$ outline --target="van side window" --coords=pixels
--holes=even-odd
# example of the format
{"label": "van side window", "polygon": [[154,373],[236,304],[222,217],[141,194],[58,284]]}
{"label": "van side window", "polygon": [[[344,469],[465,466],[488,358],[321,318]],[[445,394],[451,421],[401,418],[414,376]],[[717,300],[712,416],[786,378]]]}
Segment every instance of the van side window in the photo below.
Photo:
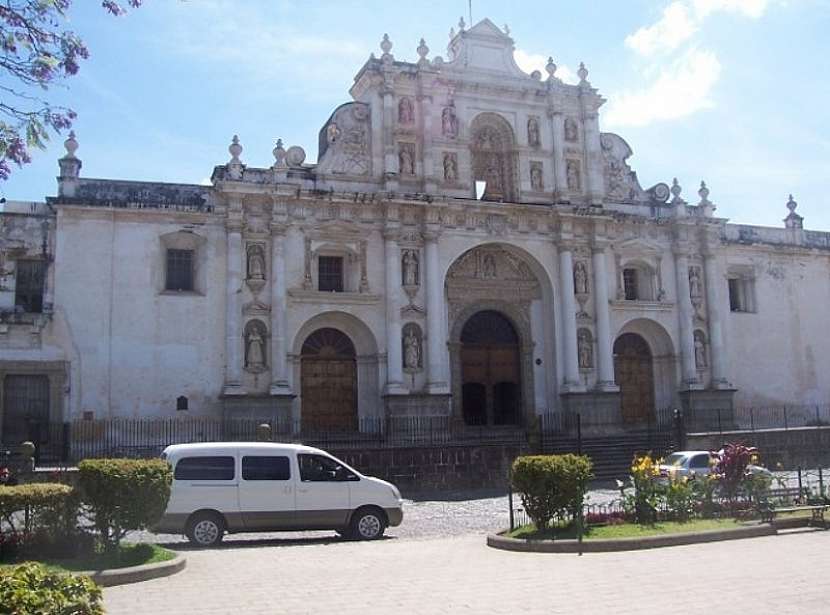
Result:
{"label": "van side window", "polygon": [[275,481],[285,481],[290,479],[290,473],[289,460],[287,456],[243,456],[242,461],[242,479],[248,481],[262,481],[266,480]]}
{"label": "van side window", "polygon": [[703,469],[708,468],[710,463],[710,459],[709,455],[703,454],[705,455],[698,455],[693,458],[689,466],[694,469]]}
{"label": "van side window", "polygon": [[233,480],[235,475],[235,468],[234,457],[230,456],[203,456],[201,457],[186,457],[179,460],[175,467],[174,478],[177,480]]}
{"label": "van side window", "polygon": [[329,458],[324,456],[311,454],[298,454],[301,481],[324,482],[333,482],[354,481],[359,480],[357,476],[340,464]]}

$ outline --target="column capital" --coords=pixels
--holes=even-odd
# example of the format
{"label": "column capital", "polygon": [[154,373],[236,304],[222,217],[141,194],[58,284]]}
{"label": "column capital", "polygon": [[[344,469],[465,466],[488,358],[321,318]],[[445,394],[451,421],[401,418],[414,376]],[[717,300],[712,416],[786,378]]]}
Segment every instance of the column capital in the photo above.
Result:
{"label": "column capital", "polygon": [[272,222],[270,225],[270,230],[272,237],[284,237],[286,233],[287,229],[287,225],[277,222]]}
{"label": "column capital", "polygon": [[382,236],[386,242],[399,242],[401,235],[401,229],[397,226],[388,226],[382,230]]}
{"label": "column capital", "polygon": [[243,226],[243,221],[239,218],[233,217],[235,218],[228,218],[225,223],[226,229],[228,233],[239,233],[241,234]]}
{"label": "column capital", "polygon": [[425,242],[430,243],[437,242],[442,234],[442,230],[438,228],[426,228],[422,233],[423,238]]}

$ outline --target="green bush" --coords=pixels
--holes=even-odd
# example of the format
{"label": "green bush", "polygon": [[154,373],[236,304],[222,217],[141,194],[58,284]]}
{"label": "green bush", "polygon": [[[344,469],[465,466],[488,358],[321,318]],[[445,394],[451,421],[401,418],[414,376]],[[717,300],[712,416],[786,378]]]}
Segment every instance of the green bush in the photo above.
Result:
{"label": "green bush", "polygon": [[569,454],[564,455],[543,455],[518,457],[513,463],[511,480],[513,488],[520,494],[525,509],[537,528],[541,530],[547,529],[555,516],[574,516],[582,505],[586,485],[592,476],[591,472],[592,464],[588,457]]}
{"label": "green bush", "polygon": [[[74,503],[73,498],[73,489],[66,485],[54,483],[40,483],[0,487],[0,524],[5,525],[8,531],[15,533],[21,532],[29,533],[46,526],[57,532],[66,528],[60,527],[51,527],[70,514],[66,509],[71,508]],[[30,514],[25,515],[26,508]],[[77,506],[73,509],[77,512]]]}
{"label": "green bush", "polygon": [[52,573],[39,564],[28,563],[6,570],[0,570],[0,613],[14,615],[20,614],[35,615],[100,615],[104,613],[102,602],[102,593],[99,587],[87,577],[82,577]]}
{"label": "green bush", "polygon": [[159,521],[165,510],[169,498],[173,474],[168,464],[161,460],[102,459],[89,459],[79,463],[79,482],[83,500],[87,506],[105,551],[115,551],[126,533],[131,530],[145,529]]}

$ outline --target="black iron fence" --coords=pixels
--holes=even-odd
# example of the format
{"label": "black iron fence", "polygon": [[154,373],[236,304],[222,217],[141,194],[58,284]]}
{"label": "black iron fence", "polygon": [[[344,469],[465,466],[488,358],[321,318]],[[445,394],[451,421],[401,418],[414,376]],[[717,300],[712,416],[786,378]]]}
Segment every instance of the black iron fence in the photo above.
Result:
{"label": "black iron fence", "polygon": [[731,409],[719,408],[695,409],[684,414],[685,430],[690,433],[722,433],[732,431],[754,431],[780,429],[786,430],[802,428],[830,426],[830,405],[792,405],[788,406],[748,406]]}

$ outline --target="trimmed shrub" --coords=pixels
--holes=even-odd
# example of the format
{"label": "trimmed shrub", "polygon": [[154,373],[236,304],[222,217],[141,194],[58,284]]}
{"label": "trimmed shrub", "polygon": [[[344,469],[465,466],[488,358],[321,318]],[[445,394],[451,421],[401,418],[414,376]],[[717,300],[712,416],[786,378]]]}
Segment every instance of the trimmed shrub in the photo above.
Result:
{"label": "trimmed shrub", "polygon": [[[63,516],[64,508],[72,504],[73,489],[66,485],[54,483],[40,483],[0,487],[0,523],[4,524],[12,533],[23,532],[31,532],[37,528],[40,521],[44,521],[44,517]],[[28,515],[17,513],[24,513],[28,507]]]}
{"label": "trimmed shrub", "polygon": [[567,455],[543,455],[518,457],[513,463],[511,480],[513,488],[520,494],[525,509],[539,531],[547,529],[554,517],[576,516],[582,504],[586,485],[592,476],[592,464],[587,456]]}
{"label": "trimmed shrub", "polygon": [[101,589],[87,577],[83,577],[52,573],[39,564],[28,563],[6,570],[0,570],[0,613],[40,615],[100,615],[104,613]]}

